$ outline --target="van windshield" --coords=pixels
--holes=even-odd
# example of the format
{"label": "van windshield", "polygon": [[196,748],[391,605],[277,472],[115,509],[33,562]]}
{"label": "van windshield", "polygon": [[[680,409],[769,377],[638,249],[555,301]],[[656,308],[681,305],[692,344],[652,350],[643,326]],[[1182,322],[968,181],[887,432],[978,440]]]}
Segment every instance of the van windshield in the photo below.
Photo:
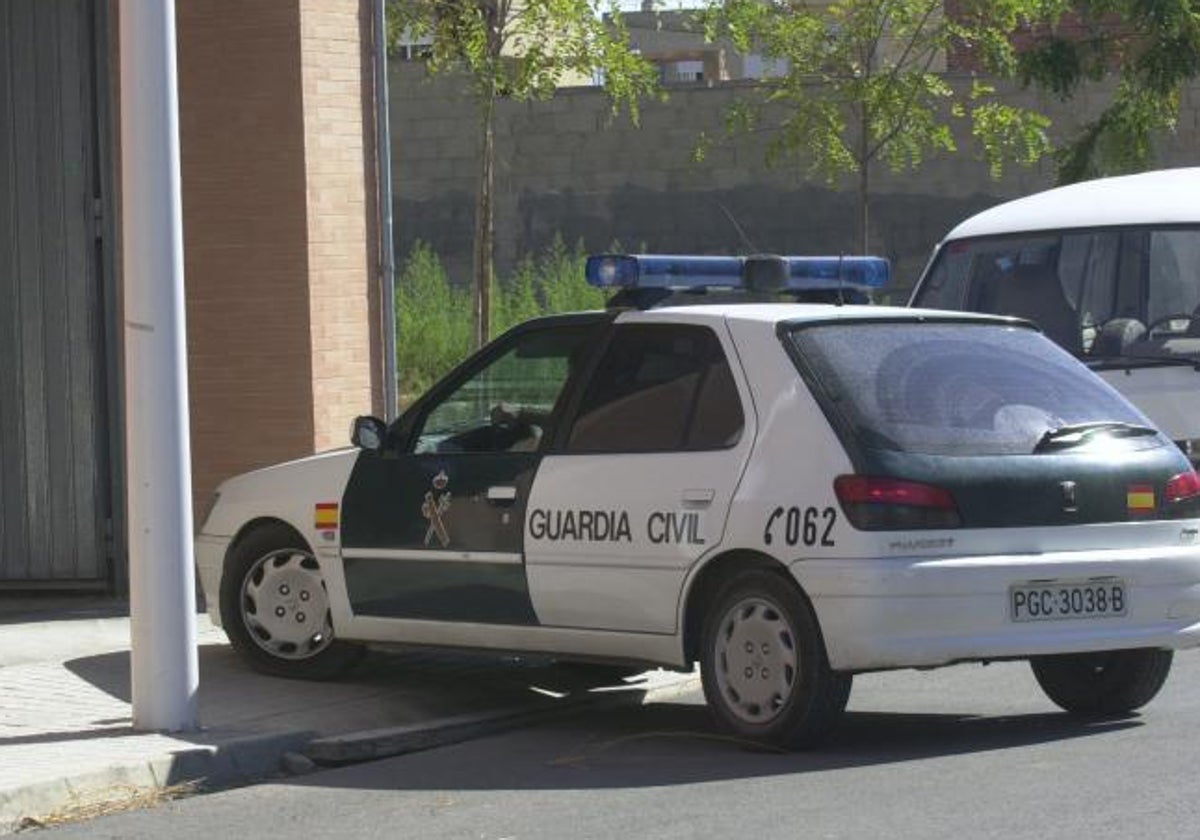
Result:
{"label": "van windshield", "polygon": [[1012,315],[1036,321],[1050,338],[1079,357],[1094,359],[1200,359],[1200,227],[1170,226],[1032,233],[950,241],[943,246],[912,299],[912,306]]}

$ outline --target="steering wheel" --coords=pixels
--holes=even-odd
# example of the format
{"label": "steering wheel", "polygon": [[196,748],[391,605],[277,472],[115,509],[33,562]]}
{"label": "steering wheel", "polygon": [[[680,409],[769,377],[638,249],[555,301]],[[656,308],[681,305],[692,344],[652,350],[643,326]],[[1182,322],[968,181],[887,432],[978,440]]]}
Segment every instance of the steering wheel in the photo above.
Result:
{"label": "steering wheel", "polygon": [[[1173,321],[1182,321],[1190,323],[1193,317],[1191,313],[1173,313],[1156,318],[1147,325],[1146,336],[1154,336],[1157,327]],[[1164,330],[1170,334],[1180,334],[1180,331],[1174,330]],[[1188,332],[1186,326],[1182,333]]]}

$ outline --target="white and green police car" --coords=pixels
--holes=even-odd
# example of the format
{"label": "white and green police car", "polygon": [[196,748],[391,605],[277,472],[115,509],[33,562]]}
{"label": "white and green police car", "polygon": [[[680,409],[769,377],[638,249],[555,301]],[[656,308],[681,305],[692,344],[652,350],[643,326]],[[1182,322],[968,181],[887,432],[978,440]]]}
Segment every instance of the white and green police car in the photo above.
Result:
{"label": "white and green police car", "polygon": [[620,290],[609,311],[543,318],[518,326],[462,364],[388,427],[372,417],[356,420],[353,447],[253,472],[225,482],[197,540],[197,562],[213,615],[252,666],[284,676],[331,678],[353,663],[364,642],[441,646],[686,668],[699,661],[707,700],[719,724],[745,737],[798,747],[829,732],[846,703],[855,672],[1025,658],[1051,700],[1084,716],[1127,713],[1152,699],[1168,676],[1173,650],[1200,645],[1200,480],[1184,454],[1124,398],[1027,322],[985,315],[831,304],[713,302],[722,286],[810,288],[815,278],[838,296],[877,283],[887,263],[864,259],[828,262],[791,258],[606,257],[589,260],[589,281]]}

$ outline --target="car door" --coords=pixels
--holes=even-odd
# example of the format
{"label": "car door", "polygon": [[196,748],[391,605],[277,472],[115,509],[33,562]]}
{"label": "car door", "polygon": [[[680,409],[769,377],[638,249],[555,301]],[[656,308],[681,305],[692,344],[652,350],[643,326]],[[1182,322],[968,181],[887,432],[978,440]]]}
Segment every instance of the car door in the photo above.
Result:
{"label": "car door", "polygon": [[712,326],[672,322],[616,324],[588,383],[579,389],[569,426],[561,430],[553,452],[541,463],[528,508],[525,549],[532,601],[543,624],[565,627],[660,633],[674,633],[679,596],[689,568],[721,542],[728,510],[752,442],[751,412],[740,374],[731,364],[731,344],[722,320]]}
{"label": "car door", "polygon": [[536,624],[523,563],[523,521],[530,487],[548,441],[573,369],[579,366],[600,323],[594,318],[559,321],[514,332],[451,375],[401,421],[382,450],[362,453],[351,474],[342,503],[342,551],[345,592],[353,618],[446,621],[518,625]]}

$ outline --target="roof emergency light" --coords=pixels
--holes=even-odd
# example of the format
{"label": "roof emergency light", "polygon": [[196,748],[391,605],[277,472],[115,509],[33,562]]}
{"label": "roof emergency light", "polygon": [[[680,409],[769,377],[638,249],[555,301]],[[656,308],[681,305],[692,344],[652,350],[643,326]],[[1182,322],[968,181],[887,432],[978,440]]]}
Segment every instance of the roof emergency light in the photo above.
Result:
{"label": "roof emergency light", "polygon": [[890,263],[881,257],[798,256],[772,257],[601,254],[588,257],[585,272],[588,283],[599,288],[676,290],[739,289],[751,288],[746,279],[748,263],[767,260],[781,260],[787,264],[788,277],[781,287],[770,291],[796,292],[844,288],[871,290],[884,288],[890,280]]}

